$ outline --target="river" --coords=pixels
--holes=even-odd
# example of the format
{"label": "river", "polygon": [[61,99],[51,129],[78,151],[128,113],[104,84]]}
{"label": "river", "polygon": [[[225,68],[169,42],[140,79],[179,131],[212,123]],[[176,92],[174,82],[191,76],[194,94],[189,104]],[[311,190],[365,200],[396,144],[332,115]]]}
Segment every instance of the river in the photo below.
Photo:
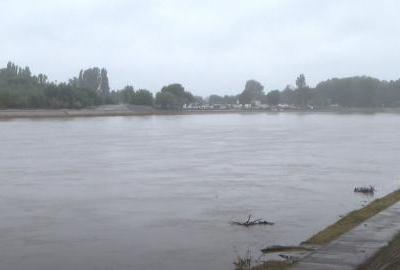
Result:
{"label": "river", "polygon": [[[233,259],[250,249],[257,257],[259,249],[272,244],[297,244],[348,212],[360,207],[373,198],[353,194],[353,188],[358,185],[374,185],[378,191],[376,196],[382,196],[400,186],[400,114],[271,113],[233,114],[119,117],[20,119],[0,121],[0,269],[15,270],[125,269],[144,270],[233,269]],[[274,226],[243,227],[230,225],[231,220],[244,220],[249,214],[274,222]]]}

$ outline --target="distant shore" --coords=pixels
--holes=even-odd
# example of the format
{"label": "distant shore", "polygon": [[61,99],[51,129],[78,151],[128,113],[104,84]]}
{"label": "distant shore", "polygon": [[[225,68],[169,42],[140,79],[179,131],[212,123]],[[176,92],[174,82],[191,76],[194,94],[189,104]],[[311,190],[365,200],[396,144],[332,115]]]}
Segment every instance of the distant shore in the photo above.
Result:
{"label": "distant shore", "polygon": [[344,113],[400,113],[400,108],[334,108],[311,110],[302,109],[294,110],[271,110],[249,109],[244,110],[232,109],[192,110],[188,109],[180,110],[161,110],[149,106],[133,105],[102,105],[102,106],[80,109],[0,109],[0,119],[21,118],[27,118],[78,117],[90,117],[113,116],[134,116],[157,115],[169,115],[192,114],[216,114],[239,113],[268,113],[291,112],[321,112]]}

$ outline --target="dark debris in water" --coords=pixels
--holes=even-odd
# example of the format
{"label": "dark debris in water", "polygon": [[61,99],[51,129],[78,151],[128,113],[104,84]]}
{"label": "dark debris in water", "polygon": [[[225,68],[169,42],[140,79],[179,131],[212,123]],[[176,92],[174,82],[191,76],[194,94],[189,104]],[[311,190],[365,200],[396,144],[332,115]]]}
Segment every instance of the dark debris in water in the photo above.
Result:
{"label": "dark debris in water", "polygon": [[376,190],[374,186],[370,185],[370,186],[359,187],[355,187],[354,190],[355,193],[372,194],[374,194]]}
{"label": "dark debris in water", "polygon": [[275,223],[260,219],[256,219],[252,220],[252,215],[249,215],[247,220],[243,222],[238,221],[234,221],[230,223],[233,225],[238,225],[248,227],[258,225],[275,225],[273,224]]}

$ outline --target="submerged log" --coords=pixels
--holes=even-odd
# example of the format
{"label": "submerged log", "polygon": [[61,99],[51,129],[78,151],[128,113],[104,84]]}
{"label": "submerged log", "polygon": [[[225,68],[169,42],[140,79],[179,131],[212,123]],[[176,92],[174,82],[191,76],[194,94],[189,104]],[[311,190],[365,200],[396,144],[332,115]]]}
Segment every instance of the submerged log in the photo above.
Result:
{"label": "submerged log", "polygon": [[359,187],[355,187],[354,190],[355,193],[372,194],[374,194],[376,190],[375,187],[374,187],[370,185],[371,186]]}
{"label": "submerged log", "polygon": [[231,222],[232,225],[238,225],[247,227],[251,226],[260,225],[275,225],[273,224],[275,223],[260,219],[251,220],[252,215],[249,215],[247,220],[245,222],[235,221]]}

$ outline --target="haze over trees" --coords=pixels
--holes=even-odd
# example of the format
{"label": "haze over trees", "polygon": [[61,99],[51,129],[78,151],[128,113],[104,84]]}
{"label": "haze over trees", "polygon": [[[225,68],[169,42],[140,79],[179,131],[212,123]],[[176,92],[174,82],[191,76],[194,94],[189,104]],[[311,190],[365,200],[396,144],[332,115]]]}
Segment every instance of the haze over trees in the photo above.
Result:
{"label": "haze over trees", "polygon": [[337,78],[331,79],[318,83],[315,88],[308,87],[303,76],[300,76],[296,81],[297,88],[293,90],[289,86],[280,92],[281,103],[292,104],[301,107],[311,106],[322,108],[331,105],[336,105],[344,107],[400,107],[400,80],[394,81],[381,81],[372,77],[362,76],[343,78]]}
{"label": "haze over trees", "polygon": [[80,88],[83,88],[95,91],[102,96],[107,96],[110,90],[108,77],[106,69],[102,68],[95,67],[84,70],[81,70],[78,78],[74,77],[74,78],[70,80],[70,84]]}
{"label": "haze over trees", "polygon": [[280,104],[280,94],[279,90],[272,90],[274,91],[270,91],[266,96],[266,103],[270,105],[275,106]]}
{"label": "haze over trees", "polygon": [[123,90],[110,92],[109,80],[106,69],[95,67],[80,71],[78,77],[71,78],[68,83],[59,83],[49,82],[47,76],[43,74],[35,75],[31,74],[29,67],[20,67],[9,61],[6,67],[0,70],[0,108],[39,108],[50,109],[73,108],[77,109],[104,104],[113,104],[122,103],[153,106],[153,94],[149,91],[141,89],[136,91],[131,87],[127,86]]}
{"label": "haze over trees", "polygon": [[0,108],[80,108],[99,104],[100,102],[99,97],[91,90],[70,84],[63,83],[59,84],[48,82],[46,75],[40,74],[36,76],[31,74],[29,67],[20,67],[10,62],[6,65],[6,68],[0,69]]}
{"label": "haze over trees", "polygon": [[217,95],[213,94],[215,95],[210,95],[208,99],[208,103],[211,104],[225,104],[223,105],[230,104],[236,104],[238,100],[238,96],[234,95],[227,95],[221,96]]}
{"label": "haze over trees", "polygon": [[109,98],[109,103],[114,104],[118,104],[123,103],[127,104],[140,105],[152,106],[154,102],[153,94],[149,91],[144,89],[140,89],[136,91],[134,90],[133,86],[128,85],[121,90],[117,91],[112,91]]}
{"label": "haze over trees", "polygon": [[[103,68],[94,67],[80,71],[78,76],[71,79],[66,83],[60,83],[50,82],[45,74],[33,75],[28,67],[20,67],[9,61],[6,67],[0,69],[0,108],[49,108],[53,109],[66,108],[82,108],[104,104],[127,104],[153,106],[163,109],[180,109],[186,104],[204,105],[206,101],[201,97],[195,96],[178,83],[165,86],[154,96],[149,90],[143,89],[135,90],[133,86],[128,85],[122,89],[110,91],[109,81],[107,70]],[[255,102],[259,102],[273,106],[280,104],[286,104],[295,106],[299,108],[323,108],[329,106],[354,107],[400,107],[400,80],[392,81],[382,81],[373,77],[362,76],[343,78],[334,78],[318,83],[314,88],[308,86],[305,75],[301,73],[295,80],[296,87],[287,86],[281,91],[275,90],[265,93],[263,84],[255,80],[247,81],[243,91],[237,95],[210,95],[207,101],[208,104],[251,104]]]}
{"label": "haze over trees", "polygon": [[250,90],[245,91],[254,87],[247,88],[247,83],[245,89],[238,97],[241,103],[245,102],[248,104],[252,103],[256,98],[263,103],[273,106],[280,104],[294,105],[300,108],[306,108],[310,107],[317,108],[323,108],[328,106],[355,107],[375,108],[380,107],[400,107],[400,80],[392,81],[383,81],[367,76],[360,76],[344,78],[334,78],[318,83],[313,89],[307,85],[306,78],[303,74],[300,74],[295,81],[296,87],[287,86],[281,91],[276,90],[268,92],[265,96],[261,90],[261,84],[251,83],[251,85],[258,85],[258,91]]}
{"label": "haze over trees", "polygon": [[189,92],[185,91],[184,87],[182,85],[178,84],[172,84],[162,88],[161,91],[156,94],[155,103],[155,104],[161,108],[166,109],[177,109],[182,108],[183,105],[193,103],[195,100],[194,96]]}
{"label": "haze over trees", "polygon": [[246,82],[245,88],[241,94],[239,96],[239,102],[242,104],[250,104],[257,100],[259,100],[263,99],[264,93],[264,86],[259,82],[255,80],[250,80]]}

